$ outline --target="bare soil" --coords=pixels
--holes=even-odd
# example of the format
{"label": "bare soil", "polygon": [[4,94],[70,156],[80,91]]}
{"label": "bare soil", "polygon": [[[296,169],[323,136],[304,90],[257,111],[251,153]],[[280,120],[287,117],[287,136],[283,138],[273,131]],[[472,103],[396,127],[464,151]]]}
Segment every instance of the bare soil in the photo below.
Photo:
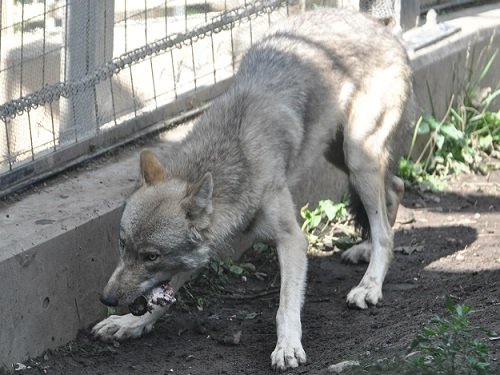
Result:
{"label": "bare soil", "polygon": [[[291,374],[326,374],[328,366],[346,360],[358,360],[360,364],[355,373],[379,373],[372,364],[401,358],[407,351],[408,345],[431,317],[437,314],[445,317],[444,298],[449,295],[456,303],[465,303],[477,310],[472,319],[473,325],[500,331],[500,171],[486,176],[463,176],[449,183],[449,190],[441,193],[408,191],[403,202],[414,217],[414,222],[396,225],[395,249],[414,250],[411,254],[397,252],[385,282],[383,304],[363,311],[349,309],[344,301],[348,291],[359,282],[367,265],[342,264],[338,255],[310,258],[306,301],[303,312],[303,344],[308,356],[308,363],[300,368],[285,372]],[[138,340],[107,344],[96,341],[91,337],[89,329],[82,331],[74,342],[23,364],[31,367],[17,373],[28,374],[262,374],[274,373],[270,368],[270,356],[275,344],[275,314],[277,309],[279,280],[277,262],[273,253],[253,250],[243,260],[248,263],[243,278],[226,271],[222,277],[215,278],[212,272],[206,272],[183,293],[168,315],[159,322],[153,332]],[[489,341],[492,374],[500,374],[500,340]]]}

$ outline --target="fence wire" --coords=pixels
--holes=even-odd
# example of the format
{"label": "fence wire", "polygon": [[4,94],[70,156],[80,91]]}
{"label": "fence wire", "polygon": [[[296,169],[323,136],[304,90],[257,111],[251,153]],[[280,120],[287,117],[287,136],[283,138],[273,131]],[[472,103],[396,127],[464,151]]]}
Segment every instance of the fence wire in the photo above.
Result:
{"label": "fence wire", "polygon": [[105,150],[111,143],[131,139],[162,116],[147,116],[154,113],[172,116],[178,111],[188,110],[209,98],[201,92],[230,78],[234,73],[239,52],[247,48],[256,35],[267,30],[272,23],[287,16],[291,8],[299,9],[298,2],[283,0],[259,0],[247,3],[242,0],[31,0],[2,0],[1,5],[0,48],[0,133],[0,196],[73,163]]}
{"label": "fence wire", "polygon": [[199,26],[188,32],[168,36],[125,53],[97,68],[92,72],[75,81],[67,81],[44,87],[40,90],[4,104],[0,106],[0,119],[5,122],[10,118],[14,118],[21,115],[27,111],[38,108],[38,106],[53,102],[61,97],[68,98],[94,87],[99,83],[119,74],[122,70],[149,57],[167,52],[173,48],[181,49],[185,47],[190,47],[195,43],[202,39],[224,31],[231,30],[236,23],[248,22],[252,19],[271,12],[287,3],[287,0],[265,1],[259,0],[240,8],[224,12],[213,18],[205,25]]}
{"label": "fence wire", "polygon": [[[184,111],[188,111],[213,97],[234,73],[238,62],[238,56],[274,23],[313,5],[340,6],[343,0],[318,0],[308,4],[303,0],[181,0],[2,0],[1,5],[0,46],[0,132],[0,196],[47,176],[156,128],[153,124]],[[394,0],[359,0],[360,9],[382,17],[393,12]]]}

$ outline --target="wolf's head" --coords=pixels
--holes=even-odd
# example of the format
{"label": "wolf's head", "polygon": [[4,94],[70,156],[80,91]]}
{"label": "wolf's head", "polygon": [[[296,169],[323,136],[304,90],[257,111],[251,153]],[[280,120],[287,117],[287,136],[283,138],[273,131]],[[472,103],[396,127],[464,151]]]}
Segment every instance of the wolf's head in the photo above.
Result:
{"label": "wolf's head", "polygon": [[142,151],[140,158],[140,163],[142,178],[142,185],[127,201],[121,220],[120,231],[120,258],[117,266],[104,290],[101,301],[107,305],[128,305],[142,295],[147,295],[154,287],[166,284],[178,273],[199,268],[208,261],[210,249],[203,236],[209,225],[212,211],[212,201],[213,181],[210,173],[205,174],[199,181],[192,183],[170,177],[156,156],[150,151]]}

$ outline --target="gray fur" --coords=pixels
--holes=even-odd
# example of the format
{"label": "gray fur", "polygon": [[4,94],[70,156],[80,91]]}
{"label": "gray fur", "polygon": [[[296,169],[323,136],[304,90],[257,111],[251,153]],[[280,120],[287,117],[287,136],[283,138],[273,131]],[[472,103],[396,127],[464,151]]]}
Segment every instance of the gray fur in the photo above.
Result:
{"label": "gray fur", "polygon": [[[312,168],[325,156],[346,175],[366,210],[372,231],[371,242],[348,253],[345,258],[354,262],[370,259],[370,265],[364,278],[348,297],[349,304],[362,308],[380,301],[382,282],[388,267],[392,250],[392,225],[402,192],[399,179],[391,172],[402,151],[411,125],[412,107],[411,72],[404,49],[391,33],[373,20],[348,11],[324,10],[308,13],[292,19],[249,49],[243,58],[231,88],[214,102],[182,142],[168,150],[161,158],[166,177],[158,169],[158,160],[148,154],[141,158],[145,182],[128,200],[122,220],[122,251],[120,263],[103,293],[116,298],[120,304],[127,304],[162,280],[172,280],[180,286],[176,278],[202,266],[217,252],[231,247],[246,248],[255,240],[265,241],[277,246],[282,278],[280,305],[277,317],[278,343],[272,355],[272,366],[281,369],[296,366],[306,360],[301,344],[300,311],[305,286],[306,244],[295,217],[296,207],[291,197],[297,191]],[[105,338],[123,329],[113,319],[103,322],[94,329],[97,335]],[[154,262],[146,260],[151,253],[160,255]]]}

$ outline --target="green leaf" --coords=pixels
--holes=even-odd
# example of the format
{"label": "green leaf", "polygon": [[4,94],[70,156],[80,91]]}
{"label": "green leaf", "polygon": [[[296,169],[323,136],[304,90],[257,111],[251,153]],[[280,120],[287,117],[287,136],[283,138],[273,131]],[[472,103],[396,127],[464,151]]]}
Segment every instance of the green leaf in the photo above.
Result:
{"label": "green leaf", "polygon": [[311,230],[312,229],[317,227],[321,221],[321,216],[319,215],[315,215],[311,217],[309,226],[310,226]]}
{"label": "green leaf", "polygon": [[447,309],[451,312],[455,312],[455,303],[454,305],[453,301],[450,296],[447,296],[446,295],[444,304]]}
{"label": "green leaf", "polygon": [[425,121],[422,121],[416,130],[418,135],[425,135],[430,133],[431,131],[431,129],[429,123]]}
{"label": "green leaf", "polygon": [[241,267],[237,265],[232,265],[229,267],[229,271],[233,274],[238,276],[242,274],[244,271],[245,270]]}
{"label": "green leaf", "polygon": [[460,141],[464,139],[464,135],[462,131],[456,129],[454,125],[450,123],[446,123],[442,125],[440,129],[440,133],[444,135],[445,137],[454,141]]}
{"label": "green leaf", "polygon": [[428,336],[432,336],[436,335],[437,332],[433,329],[428,327],[424,327],[423,330],[424,335]]}
{"label": "green leaf", "polygon": [[341,214],[342,210],[345,209],[345,205],[342,203],[338,203],[334,204],[332,201],[328,200],[326,201],[322,201],[321,207],[324,212],[330,221],[331,221],[337,218],[342,215]]}
{"label": "green leaf", "polygon": [[423,117],[423,123],[427,123],[431,130],[436,130],[438,127],[439,129],[439,122],[432,116],[428,114],[425,114]]}
{"label": "green leaf", "polygon": [[479,145],[481,149],[485,150],[489,150],[492,148],[493,144],[493,136],[492,138],[491,134],[486,134],[488,135],[479,138]]}
{"label": "green leaf", "polygon": [[464,160],[467,164],[472,165],[474,162],[475,150],[471,148],[464,148],[462,151],[462,156]]}
{"label": "green leaf", "polygon": [[445,138],[442,134],[436,134],[435,137],[436,146],[438,150],[441,150],[444,144]]}

